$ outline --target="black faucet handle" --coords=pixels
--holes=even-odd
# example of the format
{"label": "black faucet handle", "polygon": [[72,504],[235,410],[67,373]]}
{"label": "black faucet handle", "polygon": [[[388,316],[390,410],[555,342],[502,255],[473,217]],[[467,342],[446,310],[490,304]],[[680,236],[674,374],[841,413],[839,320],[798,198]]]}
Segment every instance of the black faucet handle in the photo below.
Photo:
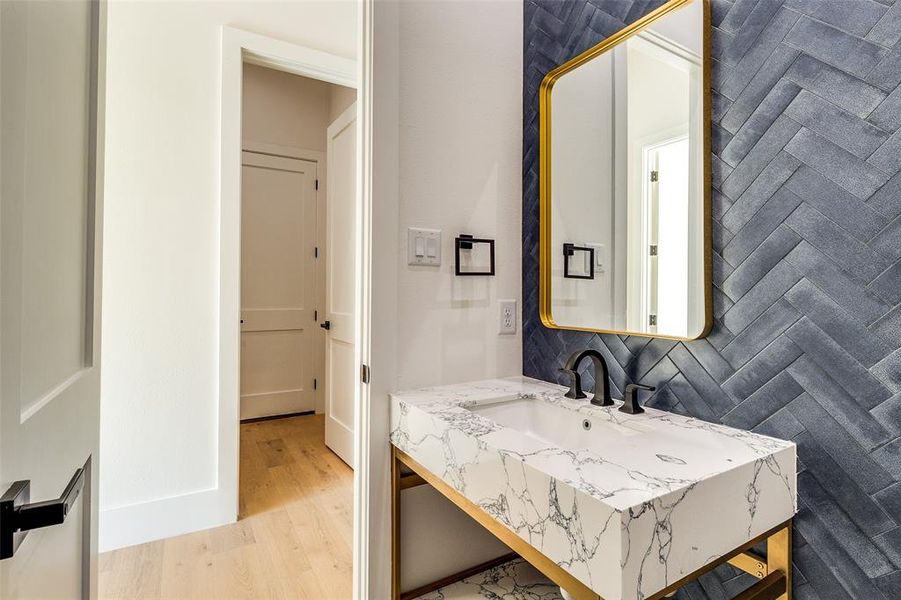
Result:
{"label": "black faucet handle", "polygon": [[561,368],[560,371],[570,375],[572,382],[568,391],[565,395],[565,397],[573,399],[582,399],[587,397],[582,390],[580,374],[575,369]]}
{"label": "black faucet handle", "polygon": [[655,391],[655,387],[642,384],[631,383],[626,385],[624,396],[624,403],[619,409],[619,411],[630,414],[636,414],[643,413],[644,409],[640,405],[638,401],[638,390]]}

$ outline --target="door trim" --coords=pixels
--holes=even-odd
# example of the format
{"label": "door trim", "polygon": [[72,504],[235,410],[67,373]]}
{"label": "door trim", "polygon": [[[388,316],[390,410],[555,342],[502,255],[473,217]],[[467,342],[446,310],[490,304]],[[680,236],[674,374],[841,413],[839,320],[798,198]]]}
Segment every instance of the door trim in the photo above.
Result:
{"label": "door trim", "polygon": [[217,482],[211,490],[216,493],[216,514],[212,520],[219,524],[236,522],[238,513],[239,423],[240,389],[240,260],[241,168],[243,144],[241,132],[242,68],[245,62],[357,89],[357,64],[354,60],[227,26],[222,26],[222,35],[220,116],[221,120],[220,154],[219,341],[218,372],[219,406]]}

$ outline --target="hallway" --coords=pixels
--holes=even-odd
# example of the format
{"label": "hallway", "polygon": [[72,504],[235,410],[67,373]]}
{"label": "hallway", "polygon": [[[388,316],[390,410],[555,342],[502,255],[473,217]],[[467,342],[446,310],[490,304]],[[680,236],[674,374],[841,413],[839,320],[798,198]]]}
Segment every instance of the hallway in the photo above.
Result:
{"label": "hallway", "polygon": [[240,521],[230,525],[101,554],[99,564],[100,599],[306,598],[338,600],[351,597],[352,548],[352,470],[324,445],[324,416],[313,415],[241,424]]}

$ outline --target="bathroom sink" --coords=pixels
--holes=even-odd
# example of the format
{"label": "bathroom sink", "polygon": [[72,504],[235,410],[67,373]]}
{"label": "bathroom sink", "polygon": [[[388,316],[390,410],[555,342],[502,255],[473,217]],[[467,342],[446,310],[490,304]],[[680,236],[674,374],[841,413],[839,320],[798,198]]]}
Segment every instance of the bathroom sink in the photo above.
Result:
{"label": "bathroom sink", "polygon": [[603,452],[606,447],[623,443],[626,439],[648,433],[648,428],[634,423],[622,425],[570,410],[566,408],[548,403],[536,398],[514,398],[479,404],[467,409],[504,427],[513,429],[541,441],[574,451],[587,451]]}
{"label": "bathroom sink", "polygon": [[796,510],[796,460],[794,443],[650,408],[637,416],[620,412],[617,405],[604,407],[564,397],[567,388],[523,377],[516,377],[393,393],[391,397],[391,444],[605,600],[638,600],[647,598],[763,534],[785,525]]}

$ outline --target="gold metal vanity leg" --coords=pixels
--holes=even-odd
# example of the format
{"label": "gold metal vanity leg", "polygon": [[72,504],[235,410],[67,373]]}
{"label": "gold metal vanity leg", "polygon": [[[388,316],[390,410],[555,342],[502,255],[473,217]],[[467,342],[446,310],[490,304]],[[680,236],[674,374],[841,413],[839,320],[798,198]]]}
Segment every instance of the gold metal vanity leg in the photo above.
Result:
{"label": "gold metal vanity leg", "polygon": [[393,600],[399,600],[401,592],[400,587],[400,519],[401,481],[401,463],[397,456],[397,449],[392,446],[391,471],[391,498],[392,514],[391,545],[392,559],[391,564],[392,574],[392,596]]}
{"label": "gold metal vanity leg", "polygon": [[777,600],[791,600],[792,578],[792,523],[790,520],[785,527],[768,538],[767,543],[767,562],[768,572],[771,574],[777,571],[783,572],[785,576],[785,593],[777,597]]}

